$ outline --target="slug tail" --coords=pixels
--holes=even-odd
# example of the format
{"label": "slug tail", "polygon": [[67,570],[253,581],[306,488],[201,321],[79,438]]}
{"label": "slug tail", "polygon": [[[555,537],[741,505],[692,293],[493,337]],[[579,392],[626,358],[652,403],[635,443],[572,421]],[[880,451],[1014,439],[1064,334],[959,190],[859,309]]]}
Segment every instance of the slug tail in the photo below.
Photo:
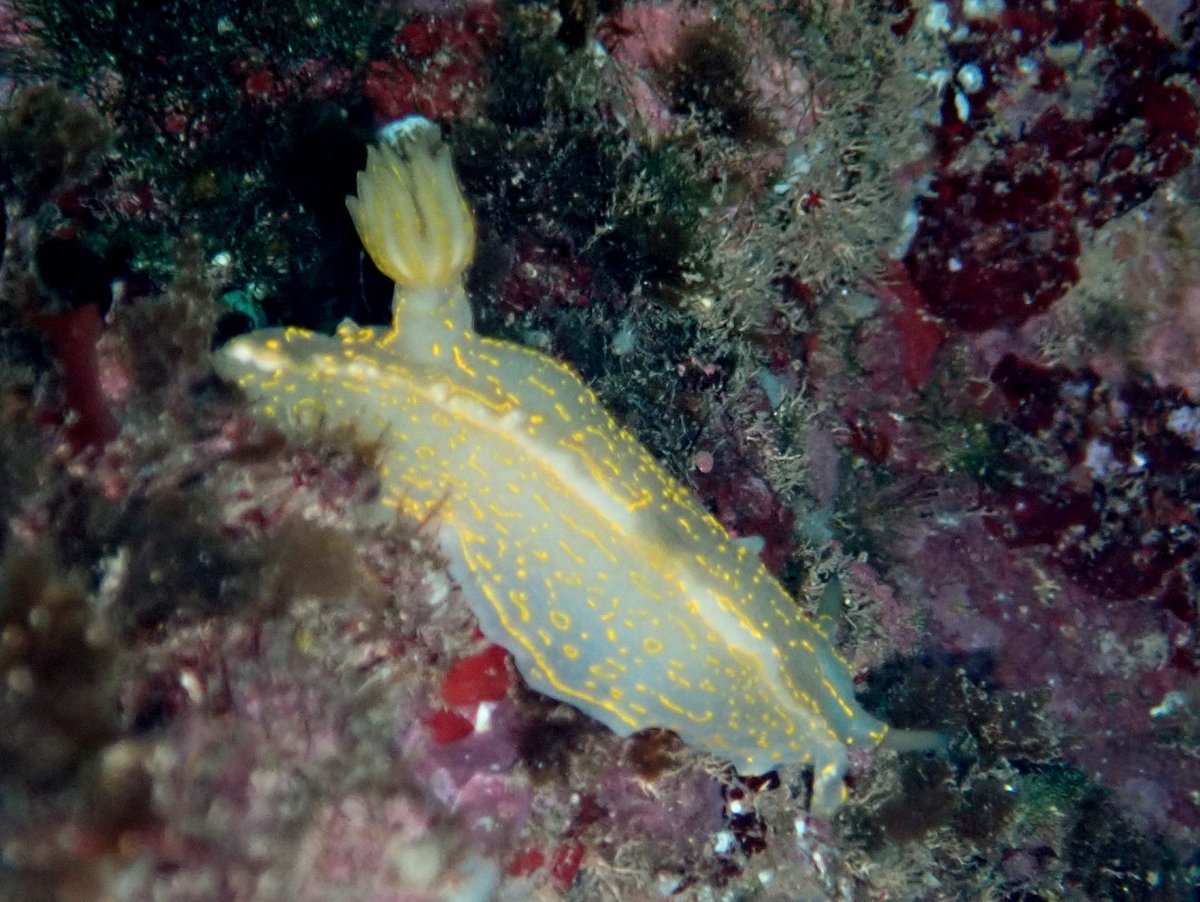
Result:
{"label": "slug tail", "polygon": [[889,729],[883,737],[881,745],[886,748],[901,752],[916,751],[936,751],[946,749],[949,745],[949,737],[939,732],[926,730],[905,730]]}

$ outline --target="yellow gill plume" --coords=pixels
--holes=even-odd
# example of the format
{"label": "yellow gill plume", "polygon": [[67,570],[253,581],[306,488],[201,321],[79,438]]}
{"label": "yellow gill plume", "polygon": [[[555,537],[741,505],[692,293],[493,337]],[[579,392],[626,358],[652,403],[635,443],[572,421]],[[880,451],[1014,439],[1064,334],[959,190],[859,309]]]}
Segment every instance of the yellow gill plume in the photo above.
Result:
{"label": "yellow gill plume", "polygon": [[357,196],[346,196],[347,208],[368,254],[377,267],[395,282],[392,330],[383,340],[414,362],[439,358],[455,347],[474,340],[471,312],[463,285],[463,274],[473,258],[476,232],[472,213],[459,187],[449,151],[436,124],[415,115],[391,124],[380,133],[379,144],[369,147],[366,168],[357,175]]}

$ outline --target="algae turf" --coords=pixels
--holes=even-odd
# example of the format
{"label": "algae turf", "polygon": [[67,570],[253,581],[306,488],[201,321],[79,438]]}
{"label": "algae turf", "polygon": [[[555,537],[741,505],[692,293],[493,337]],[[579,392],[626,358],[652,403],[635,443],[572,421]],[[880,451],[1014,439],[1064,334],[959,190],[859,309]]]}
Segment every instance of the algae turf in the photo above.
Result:
{"label": "algae turf", "polygon": [[[116,158],[109,168],[122,215],[102,224],[104,245],[127,246],[134,266],[160,279],[169,278],[175,251],[162,235],[196,233],[207,256],[230,253],[230,285],[293,320],[323,321],[347,314],[359,303],[356,254],[341,205],[370,127],[370,113],[360,94],[365,61],[392,34],[394,22],[380,22],[368,4],[297,2],[266,5],[192,0],[85,2],[22,0],[15,5],[29,20],[35,41],[7,52],[11,64],[27,80],[51,80],[87,96],[114,126]],[[315,295],[327,297],[326,309],[277,300]],[[325,175],[342,172],[343,181]]]}

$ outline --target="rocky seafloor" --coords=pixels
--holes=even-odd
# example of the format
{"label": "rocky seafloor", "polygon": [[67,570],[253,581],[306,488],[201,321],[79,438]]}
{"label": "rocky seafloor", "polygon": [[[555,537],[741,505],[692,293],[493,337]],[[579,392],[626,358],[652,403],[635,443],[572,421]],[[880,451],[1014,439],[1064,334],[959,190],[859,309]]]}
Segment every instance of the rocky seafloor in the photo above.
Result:
{"label": "rocky seafloor", "polygon": [[[0,766],[0,899],[471,900],[1195,899],[1200,885],[1200,165],[1200,35],[1195,2],[968,0],[964,2],[555,2],[6,0],[0,3]],[[391,286],[364,257],[343,203],[377,128],[412,113],[440,122],[479,226],[469,290],[480,331],[537,348],[574,366],[613,413],[738,536],[761,536],[763,560],[809,614],[831,617],[866,709],[896,726],[935,729],[948,737],[944,752],[855,751],[846,806],[831,820],[807,813],[811,775],[796,766],[747,780],[660,730],[621,739],[579,711],[526,688],[505,651],[483,638],[427,523],[378,517],[377,441],[358,435],[299,444],[255,420],[241,395],[212,372],[211,349],[252,327],[386,322]]]}

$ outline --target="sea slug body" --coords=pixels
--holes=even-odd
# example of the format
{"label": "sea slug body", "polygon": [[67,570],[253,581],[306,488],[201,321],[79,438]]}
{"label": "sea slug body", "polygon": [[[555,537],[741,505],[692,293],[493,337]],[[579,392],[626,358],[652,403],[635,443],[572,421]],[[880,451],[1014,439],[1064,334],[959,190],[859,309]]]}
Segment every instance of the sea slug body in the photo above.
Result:
{"label": "sea slug body", "polygon": [[436,125],[415,117],[385,131],[346,203],[366,249],[378,267],[396,282],[393,325],[381,330],[344,321],[332,337],[292,328],[259,331],[233,340],[216,354],[219,373],[240,385],[261,415],[297,436],[310,437],[320,428],[350,427],[380,443],[381,504],[412,517],[429,519],[485,635],[506,648],[531,687],[579,708],[623,736],[652,726],[673,730],[687,743],[728,760],[743,774],[765,773],[783,762],[814,765],[813,812],[830,814],[844,802],[848,746],[879,744],[889,728],[857,705],[848,668],[826,637],[798,608],[745,542],[736,541],[604,408],[572,369],[540,353],[475,333],[462,279],[474,250],[474,224]]}

